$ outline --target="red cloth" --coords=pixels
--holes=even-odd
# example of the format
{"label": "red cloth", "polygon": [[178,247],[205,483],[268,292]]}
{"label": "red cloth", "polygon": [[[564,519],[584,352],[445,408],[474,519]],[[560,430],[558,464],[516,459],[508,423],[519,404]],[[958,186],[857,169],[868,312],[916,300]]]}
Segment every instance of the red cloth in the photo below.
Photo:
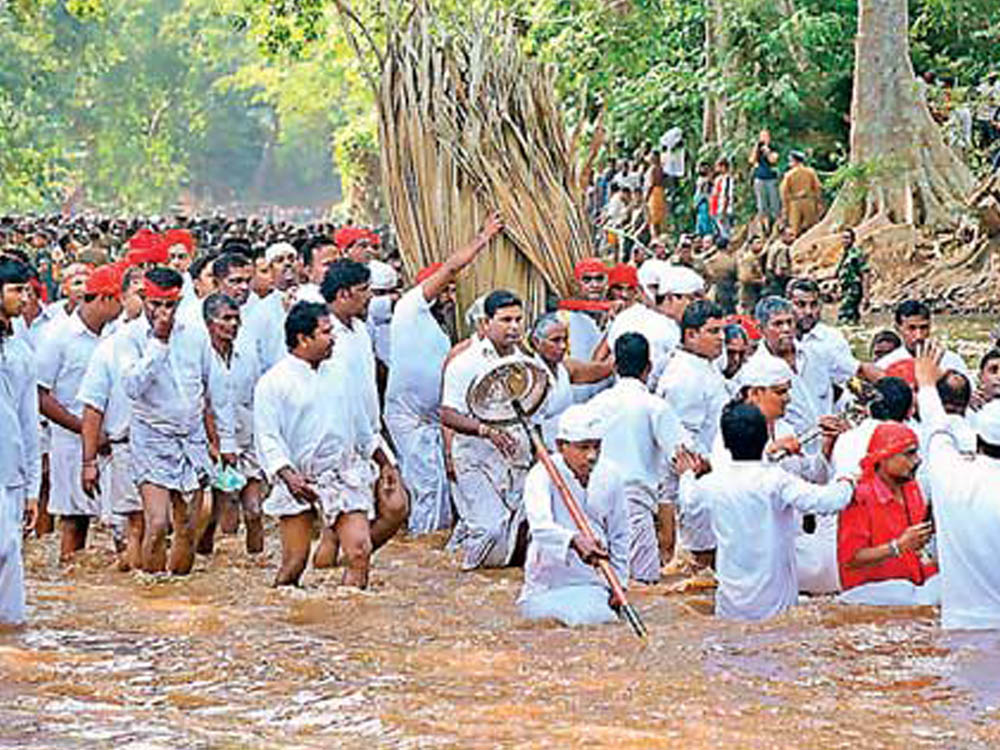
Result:
{"label": "red cloth", "polygon": [[608,268],[599,258],[587,258],[580,261],[575,265],[574,272],[575,278],[579,281],[585,275],[603,274],[608,276]]}
{"label": "red cloth", "polygon": [[903,379],[912,387],[916,386],[915,367],[915,358],[908,358],[896,362],[890,365],[886,371],[887,376],[896,377]]}
{"label": "red cloth", "polygon": [[146,299],[158,299],[175,300],[180,299],[182,290],[181,286],[173,287],[161,287],[147,277],[144,277],[143,281],[144,285],[144,295]]}
{"label": "red cloth", "polygon": [[37,278],[31,278],[29,282],[36,295],[42,303],[48,303],[48,294],[46,286],[41,283]]}
{"label": "red cloth", "polygon": [[753,341],[758,341],[762,339],[763,335],[758,323],[752,316],[734,314],[728,316],[725,320],[726,325],[733,324],[738,325],[743,328],[749,339]]}
{"label": "red cloth", "polygon": [[612,309],[615,302],[599,300],[595,301],[591,300],[568,299],[558,301],[558,309],[570,311],[581,311],[604,312]]}
{"label": "red cloth", "polygon": [[927,507],[919,485],[914,479],[902,486],[903,502],[898,502],[889,487],[875,472],[876,464],[906,450],[918,442],[914,432],[903,424],[888,422],[877,427],[869,443],[867,456],[861,461],[863,476],[856,488],[851,503],[840,513],[838,533],[838,561],[842,586],[846,590],[868,582],[892,579],[907,579],[918,585],[937,572],[937,566],[924,564],[914,551],[905,551],[899,558],[890,558],[876,565],[863,568],[848,568],[846,564],[861,549],[883,545],[897,538],[909,527],[925,520]]}
{"label": "red cloth", "polygon": [[443,267],[443,263],[439,262],[435,262],[421,269],[417,274],[416,279],[416,283],[419,284],[426,280]]}
{"label": "red cloth", "polygon": [[195,244],[193,236],[186,229],[169,229],[163,236],[163,244],[168,250],[175,245],[183,245],[189,255],[193,255],[195,251]]}
{"label": "red cloth", "polygon": [[359,241],[366,240],[372,245],[377,246],[381,243],[378,234],[363,228],[351,226],[345,226],[338,230],[334,235],[334,243],[342,250],[346,250]]}
{"label": "red cloth", "polygon": [[610,269],[608,276],[609,286],[625,285],[631,288],[638,288],[638,284],[637,269],[633,266],[626,264],[620,263]]}
{"label": "red cloth", "polygon": [[121,294],[122,274],[120,268],[114,264],[102,266],[93,271],[88,277],[85,284],[85,294],[91,294],[119,298]]}
{"label": "red cloth", "polygon": [[126,255],[126,261],[131,265],[137,265],[141,263],[166,264],[169,258],[168,247],[164,241],[164,237],[148,229],[140,229],[128,242],[129,251]]}

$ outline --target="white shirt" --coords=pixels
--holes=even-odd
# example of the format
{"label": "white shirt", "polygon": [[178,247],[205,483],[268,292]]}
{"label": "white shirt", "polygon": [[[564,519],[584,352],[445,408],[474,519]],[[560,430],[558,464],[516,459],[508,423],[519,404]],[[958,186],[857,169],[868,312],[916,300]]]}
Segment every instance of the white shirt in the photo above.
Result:
{"label": "white shirt", "polygon": [[392,297],[386,294],[373,297],[370,302],[366,325],[372,344],[375,357],[384,364],[389,364],[391,357],[391,345],[390,330],[393,313]]}
{"label": "white shirt", "polygon": [[851,499],[853,487],[847,482],[838,482],[822,487],[810,484],[774,465],[755,461],[734,461],[723,471],[714,471],[696,480],[689,471],[680,478],[680,505],[684,513],[700,514],[702,506],[710,506],[713,531],[717,540],[716,576],[718,581],[715,610],[717,616],[736,620],[762,620],[778,614],[797,602],[798,592],[795,552],[795,539],[798,527],[796,510],[803,513],[834,513],[845,507]]}
{"label": "white shirt", "polygon": [[376,382],[374,353],[371,340],[364,321],[353,317],[347,326],[334,314],[329,315],[335,340],[333,352],[330,358],[321,365],[320,373],[333,380],[334,389],[352,404],[351,412],[356,420],[355,432],[361,444],[367,446],[369,456],[376,450],[381,430],[381,414]]}
{"label": "white shirt", "polygon": [[678,348],[668,362],[658,383],[656,392],[670,404],[685,428],[694,439],[698,451],[706,455],[710,452],[718,432],[721,413],[728,399],[725,380],[712,361]]}
{"label": "white shirt", "polygon": [[226,400],[231,405],[234,421],[234,434],[236,445],[240,451],[250,449],[253,441],[253,397],[256,384],[262,374],[255,348],[249,338],[242,338],[238,335],[233,345],[228,363],[210,343],[211,357],[210,379],[212,392],[226,392]]}
{"label": "white shirt", "polygon": [[613,354],[615,344],[618,338],[625,333],[640,333],[647,339],[652,367],[648,382],[655,384],[664,368],[670,355],[680,342],[680,330],[676,322],[667,316],[654,310],[639,302],[620,312],[612,322],[608,332],[608,344]]}
{"label": "white shirt", "polygon": [[557,363],[555,375],[550,368],[540,357],[536,357],[537,364],[545,370],[549,379],[549,387],[545,399],[533,417],[533,421],[541,427],[543,442],[550,451],[555,451],[555,439],[558,429],[558,421],[563,412],[574,403],[574,395],[568,371],[562,362]]}
{"label": "white shirt", "polygon": [[[941,624],[944,629],[1000,629],[1000,568],[995,561],[1000,544],[1000,460],[978,455],[970,460],[959,453],[954,436],[949,433],[940,419],[934,418],[935,428],[930,435],[927,461],[929,477],[934,497],[933,506],[941,584]],[[934,389],[921,388],[918,395],[922,414],[933,414],[932,404],[935,400],[940,410],[940,401]]]}
{"label": "white shirt", "polygon": [[449,339],[431,312],[432,303],[425,298],[423,286],[419,285],[407,291],[396,304],[390,327],[390,337],[392,341],[386,397],[386,411],[397,409],[436,421],[441,400],[442,367],[451,347]]}
{"label": "white shirt", "polygon": [[222,452],[235,452],[234,432],[235,418],[226,393],[214,390],[211,380],[211,347],[203,333],[196,329],[189,329],[177,320],[166,343],[154,337],[146,318],[142,315],[122,328],[120,347],[121,378],[126,394],[132,401],[132,421],[141,423],[160,434],[176,437],[202,434],[206,397],[210,401],[216,420],[216,426]]}
{"label": "white shirt", "polygon": [[272,484],[281,468],[289,467],[305,476],[314,478],[331,469],[348,467],[358,452],[352,429],[353,421],[349,404],[336,387],[336,382],[298,357],[289,354],[262,376],[256,386],[254,396],[254,438],[260,464]]}
{"label": "white shirt", "polygon": [[272,367],[287,354],[284,327],[286,312],[283,305],[283,292],[275,290],[249,310],[243,323],[247,335],[254,341],[260,366],[265,371]]}
{"label": "white shirt", "polygon": [[[569,349],[566,356],[577,360],[590,361],[602,337],[602,333],[593,317],[582,311],[564,311],[559,314],[560,319],[564,320],[568,326],[569,338]],[[595,383],[584,383],[572,385],[573,400],[577,403],[582,403],[588,400],[594,395],[610,385],[610,377]]]}
{"label": "white shirt", "polygon": [[92,356],[78,391],[78,400],[103,414],[103,430],[112,441],[119,441],[127,437],[131,415],[131,405],[125,392],[121,377],[121,368],[118,351],[124,328],[120,327],[117,335],[111,335],[99,343]]}
{"label": "white shirt", "polygon": [[801,359],[801,365],[797,364],[800,374],[813,397],[820,415],[834,414],[833,384],[843,385],[847,380],[856,375],[860,367],[860,363],[854,356],[846,339],[839,330],[820,321],[797,341],[797,349],[804,350],[804,355]]}
{"label": "white shirt", "polygon": [[662,478],[670,472],[670,461],[678,444],[692,442],[672,408],[662,399],[650,393],[644,384],[636,378],[627,377],[621,379],[609,389],[597,395],[588,403],[604,420],[606,426],[602,444],[601,461],[612,461],[620,473],[626,486],[634,485],[644,489],[652,501]]}
{"label": "white shirt", "polygon": [[[940,363],[941,370],[955,370],[963,374],[969,379],[971,387],[975,388],[976,380],[974,375],[960,356],[950,350],[945,350]],[[904,346],[900,346],[883,356],[875,363],[879,368],[886,369],[891,365],[897,362],[913,358],[913,356]]]}
{"label": "white shirt", "polygon": [[37,352],[47,326],[52,323],[67,318],[64,301],[43,306],[39,313],[32,321],[30,325],[25,325],[23,316],[19,316],[13,319],[12,324],[14,337],[24,341],[31,353]]}
{"label": "white shirt", "polygon": [[[812,364],[810,360],[815,357],[810,350],[796,346],[796,364],[791,384],[790,398],[783,421],[790,426],[794,434],[801,434],[816,425],[821,415],[820,406],[817,402],[813,391],[801,373],[811,370]],[[748,363],[756,358],[775,357],[767,349],[766,345],[763,341],[748,361]],[[810,452],[816,449],[812,448]]]}
{"label": "white shirt", "polygon": [[[83,404],[78,397],[78,391],[91,357],[102,338],[86,326],[77,311],[74,315],[56,322],[46,333],[36,354],[38,385],[47,389],[59,404],[76,417],[82,417]],[[56,429],[65,430],[55,424]]]}
{"label": "white shirt", "polygon": [[874,430],[884,422],[868,417],[856,426],[841,434],[834,445],[831,460],[835,476],[854,475],[860,473],[860,462],[867,454],[867,448]]}
{"label": "white shirt", "polygon": [[28,497],[38,498],[41,476],[41,458],[39,450],[39,428],[38,397],[35,370],[32,355],[25,341],[12,337],[0,338],[0,422],[3,426],[4,437],[0,442],[0,486],[9,489],[24,488]]}
{"label": "white shirt", "polygon": [[[523,496],[530,537],[524,570],[524,584],[519,601],[539,593],[568,586],[581,585],[607,586],[605,579],[593,566],[586,564],[569,545],[578,530],[550,476],[543,465],[538,463],[528,473],[525,480]],[[586,489],[581,485],[560,454],[553,453],[552,460],[588,520],[596,538],[608,550],[611,565],[623,585],[628,581],[629,524],[621,478],[609,463],[593,471]]]}

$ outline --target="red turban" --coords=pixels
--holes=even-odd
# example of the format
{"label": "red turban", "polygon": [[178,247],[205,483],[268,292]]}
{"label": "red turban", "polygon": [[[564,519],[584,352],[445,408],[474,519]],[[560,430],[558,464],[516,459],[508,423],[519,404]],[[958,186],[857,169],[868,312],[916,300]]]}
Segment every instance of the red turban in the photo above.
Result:
{"label": "red turban", "polygon": [[190,232],[184,229],[170,229],[163,236],[163,244],[168,250],[175,245],[183,245],[189,255],[193,255],[195,250],[195,245],[193,237]]}
{"label": "red turban", "polygon": [[180,286],[174,287],[161,287],[147,277],[143,279],[144,285],[144,295],[146,299],[154,299],[177,300],[180,298],[182,289]]}
{"label": "red turban", "polygon": [[141,263],[164,264],[169,260],[168,247],[164,242],[164,237],[147,229],[140,229],[128,242],[129,251],[126,258],[130,265],[136,265]]}
{"label": "red turban", "polygon": [[88,277],[85,284],[85,294],[120,297],[122,281],[122,272],[116,264],[102,266],[93,271]]}
{"label": "red turban", "polygon": [[379,237],[370,231],[359,227],[349,226],[345,226],[338,230],[334,235],[334,243],[342,250],[347,250],[357,242],[363,240],[368,240],[372,245],[379,245]]}
{"label": "red turban", "polygon": [[868,478],[874,475],[875,468],[877,464],[914,446],[919,444],[917,436],[909,427],[897,422],[887,422],[879,425],[873,433],[868,445],[867,454],[860,462],[863,477]]}
{"label": "red turban", "polygon": [[626,264],[620,263],[610,269],[608,273],[608,281],[610,286],[624,285],[633,288],[638,288],[638,282],[637,269],[633,266]]}
{"label": "red turban", "polygon": [[435,262],[421,269],[416,276],[416,283],[419,284],[426,280],[443,267],[443,263],[439,262]]}
{"label": "red turban", "polygon": [[599,258],[587,258],[578,262],[574,269],[575,278],[579,281],[585,275],[592,275],[599,274],[608,275],[608,268]]}
{"label": "red turban", "polygon": [[729,316],[725,320],[726,325],[731,324],[741,326],[751,341],[759,341],[764,337],[756,319],[751,316],[734,314]]}
{"label": "red turban", "polygon": [[893,363],[887,368],[886,372],[887,376],[896,377],[903,379],[912,387],[916,386],[915,365],[915,358],[908,358]]}

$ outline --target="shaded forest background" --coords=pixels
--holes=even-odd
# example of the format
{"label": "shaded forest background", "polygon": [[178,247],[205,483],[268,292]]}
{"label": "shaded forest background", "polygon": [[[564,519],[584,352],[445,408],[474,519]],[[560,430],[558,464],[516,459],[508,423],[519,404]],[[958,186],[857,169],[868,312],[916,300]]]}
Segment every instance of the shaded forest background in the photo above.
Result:
{"label": "shaded forest background", "polygon": [[[377,37],[387,15],[403,19],[411,6],[386,0],[268,0],[10,0],[0,8],[0,209],[5,211],[81,209],[162,213],[180,208],[251,210],[270,204],[329,206],[344,197],[342,208],[372,222],[385,218],[378,183],[377,120],[366,70],[342,29],[351,15]],[[487,6],[512,17],[526,53],[557,68],[557,91],[568,122],[593,121],[602,108],[610,146],[623,154],[677,125],[684,130],[690,161],[728,155],[740,161],[760,127],[769,127],[784,156],[790,147],[806,150],[832,189],[846,177],[857,2],[853,0],[496,0]],[[911,0],[910,42],[914,68],[954,79],[956,98],[999,63],[1000,21],[995,0]],[[440,0],[431,4],[436,15],[459,35],[474,9],[468,3]]]}

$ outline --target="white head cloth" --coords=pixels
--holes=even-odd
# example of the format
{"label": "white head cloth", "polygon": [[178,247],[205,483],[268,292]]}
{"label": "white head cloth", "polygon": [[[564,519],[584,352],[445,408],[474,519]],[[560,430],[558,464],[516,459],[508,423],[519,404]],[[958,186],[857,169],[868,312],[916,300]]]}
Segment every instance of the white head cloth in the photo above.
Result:
{"label": "white head cloth", "polygon": [[655,297],[662,292],[661,285],[661,278],[663,270],[668,265],[665,261],[655,258],[644,261],[637,271],[637,276],[639,285],[646,294],[651,297]]}
{"label": "white head cloth", "polygon": [[286,242],[279,242],[269,246],[265,252],[265,259],[270,263],[277,257],[289,254],[290,253],[296,256],[297,252],[294,246]]}
{"label": "white head cloth", "polygon": [[993,445],[1000,445],[1000,400],[994,399],[988,403],[976,413],[974,423],[978,436],[984,441]]}
{"label": "white head cloth", "polygon": [[703,292],[705,287],[704,280],[699,274],[686,266],[670,265],[665,265],[660,274],[659,290],[661,294],[693,294]]}
{"label": "white head cloth", "polygon": [[604,422],[600,414],[596,413],[594,409],[584,404],[576,404],[567,408],[559,418],[558,428],[556,439],[568,442],[576,442],[602,439],[604,432]]}
{"label": "white head cloth", "polygon": [[476,324],[487,317],[485,311],[485,300],[487,295],[484,294],[476,298],[473,302],[467,309],[464,317],[467,328],[475,328]]}
{"label": "white head cloth", "polygon": [[377,292],[383,292],[390,291],[396,287],[398,283],[398,274],[395,268],[384,262],[376,260],[371,260],[368,265],[371,275],[370,283],[372,291]]}
{"label": "white head cloth", "polygon": [[772,387],[784,383],[788,383],[794,378],[794,373],[784,360],[767,354],[754,356],[749,359],[738,372],[737,378],[741,386],[754,387]]}

